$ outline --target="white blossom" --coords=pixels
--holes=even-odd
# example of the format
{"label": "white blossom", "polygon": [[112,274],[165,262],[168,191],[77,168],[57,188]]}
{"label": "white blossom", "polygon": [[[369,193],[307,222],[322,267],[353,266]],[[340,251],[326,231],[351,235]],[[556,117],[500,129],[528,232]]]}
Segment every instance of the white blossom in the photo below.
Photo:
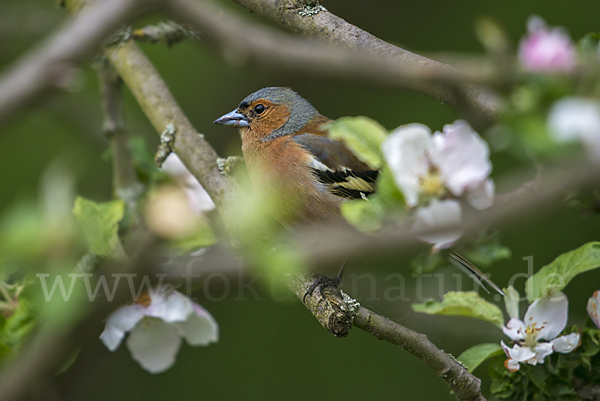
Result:
{"label": "white blossom", "polygon": [[447,191],[457,197],[464,196],[474,208],[483,209],[492,205],[494,193],[493,183],[489,178],[492,168],[489,158],[489,147],[466,121],[459,120],[451,124],[445,125],[442,132],[436,132],[432,135],[428,127],[421,124],[411,124],[400,127],[393,131],[382,147],[383,155],[392,171],[397,185],[404,195],[407,205],[411,207],[418,205],[421,198],[441,198]]}
{"label": "white blossom", "polygon": [[459,120],[451,124],[445,125],[442,132],[432,133],[427,126],[420,124],[408,124],[395,129],[382,146],[382,153],[393,174],[396,185],[403,193],[407,206],[414,207],[421,206],[415,210],[415,222],[413,229],[418,238],[433,244],[435,250],[450,247],[462,235],[462,231],[455,229],[434,233],[436,227],[447,228],[460,225],[462,212],[460,203],[455,199],[446,199],[449,197],[464,197],[473,208],[480,210],[491,207],[494,196],[494,182],[489,178],[492,168],[489,158],[489,147],[466,121]]}
{"label": "white blossom", "polygon": [[449,199],[447,200],[432,200],[429,206],[419,208],[415,213],[415,221],[411,230],[415,233],[417,238],[434,245],[434,250],[445,249],[450,247],[462,236],[463,231],[457,228],[444,230],[445,227],[455,227],[461,224],[461,208],[458,201]]}
{"label": "white blossom", "polygon": [[183,294],[163,286],[157,290],[149,292],[149,303],[136,303],[119,308],[108,317],[105,329],[99,337],[110,351],[115,351],[120,345],[126,334],[130,333],[126,342],[133,358],[146,370],[152,373],[160,373],[170,368],[175,362],[175,358],[181,344],[182,336],[190,346],[205,346],[218,341],[219,333],[218,325],[210,313]]}
{"label": "white blossom", "polygon": [[166,160],[164,162],[161,169],[166,172],[183,187],[186,193],[188,200],[193,211],[198,214],[214,209],[216,207],[208,194],[201,185],[185,166],[179,157],[174,153],[170,153]]}
{"label": "white blossom", "polygon": [[584,144],[590,156],[593,160],[600,161],[600,103],[588,99],[577,97],[566,97],[554,103],[549,113],[548,120],[548,126],[551,134],[556,140],[561,142],[574,141],[579,141]]}
{"label": "white blossom", "polygon": [[501,344],[508,358],[505,362],[505,366],[511,371],[519,370],[519,363],[527,363],[533,365],[544,363],[544,358],[554,352],[565,353],[571,352],[579,345],[580,337],[579,333],[574,333],[563,336],[557,337],[566,326],[568,315],[568,302],[566,296],[561,291],[553,290],[546,297],[540,298],[530,305],[523,321],[514,316],[503,328],[503,332],[515,342],[514,346],[510,349],[502,340]]}
{"label": "white blossom", "polygon": [[596,326],[600,329],[600,319],[599,315],[600,307],[600,290],[594,292],[593,297],[589,298],[587,306],[587,311],[590,317]]}

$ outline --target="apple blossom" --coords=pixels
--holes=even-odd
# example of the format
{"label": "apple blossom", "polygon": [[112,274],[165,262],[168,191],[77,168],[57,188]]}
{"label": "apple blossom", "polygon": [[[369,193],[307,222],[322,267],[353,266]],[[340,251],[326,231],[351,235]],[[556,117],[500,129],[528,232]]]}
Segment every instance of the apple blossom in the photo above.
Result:
{"label": "apple blossom", "polygon": [[566,297],[561,291],[551,290],[547,297],[540,298],[530,305],[523,321],[514,316],[503,328],[503,332],[515,342],[514,346],[510,348],[501,340],[501,345],[508,358],[505,362],[506,368],[511,371],[519,370],[519,363],[527,363],[533,365],[544,363],[544,358],[554,352],[565,353],[571,352],[579,345],[580,333],[573,333],[559,337],[557,337],[566,326],[568,315],[568,302]]}
{"label": "apple blossom", "polygon": [[461,218],[461,205],[457,200],[447,199],[448,195],[456,197],[464,196],[467,202],[476,209],[481,210],[491,206],[494,198],[494,183],[489,177],[492,167],[489,158],[489,147],[466,121],[458,120],[451,124],[445,125],[442,132],[432,133],[427,126],[420,124],[408,124],[395,129],[382,146],[382,153],[394,176],[395,183],[403,194],[407,205],[411,207],[422,206],[415,213],[416,220],[413,229],[420,239],[434,244],[434,249],[441,249],[449,247],[462,235],[461,231],[451,230],[441,233],[417,234],[421,231],[431,231],[438,227],[447,227],[460,224]]}
{"label": "apple blossom", "polygon": [[164,162],[161,169],[171,175],[175,181],[182,185],[185,190],[188,200],[193,211],[198,214],[214,209],[216,207],[208,194],[201,185],[185,166],[179,157],[174,153],[170,153],[166,160]]}
{"label": "apple blossom", "polygon": [[537,16],[531,16],[528,21],[528,35],[521,40],[519,48],[519,61],[526,70],[534,72],[570,72],[576,67],[576,53],[574,44],[566,32],[560,28],[548,28],[543,19]]}
{"label": "apple blossom", "polygon": [[600,319],[599,315],[600,307],[600,290],[594,292],[593,297],[589,298],[587,306],[587,311],[590,317],[596,326],[600,329]]}
{"label": "apple blossom", "polygon": [[127,345],[134,359],[146,370],[152,373],[160,373],[170,368],[175,362],[175,357],[181,344],[181,336],[192,346],[205,346],[218,341],[219,333],[218,325],[210,313],[181,293],[171,289],[167,286],[162,286],[158,290],[149,292],[147,296],[142,296],[138,302],[121,307],[115,311],[108,317],[105,328],[100,337],[105,346],[111,351],[115,351],[120,345],[126,334],[130,333],[127,339]]}
{"label": "apple blossom", "polygon": [[551,135],[558,141],[564,142],[569,141],[581,141],[585,146],[591,158],[600,161],[600,103],[592,100],[576,97],[566,97],[555,102],[551,108],[548,118],[548,125]]}
{"label": "apple blossom", "polygon": [[[417,238],[423,241],[433,244],[435,250],[448,248],[454,244],[463,234],[462,230],[454,228],[445,231],[443,227],[451,227],[460,225],[461,221],[461,208],[458,201],[449,199],[440,201],[435,199],[428,206],[419,208],[415,213],[415,221],[410,231],[415,233]],[[436,227],[441,229],[435,232]]]}
{"label": "apple blossom", "polygon": [[489,158],[489,149],[486,142],[474,131],[466,121],[458,120],[451,124],[444,125],[443,132],[436,132],[432,135],[428,127],[421,124],[410,124],[402,126],[393,131],[382,147],[383,155],[393,173],[396,184],[404,195],[408,206],[415,207],[422,198],[440,198],[448,191],[456,197],[465,195],[469,204],[478,209],[484,209],[492,205],[494,192],[493,183],[489,178],[492,168]]}

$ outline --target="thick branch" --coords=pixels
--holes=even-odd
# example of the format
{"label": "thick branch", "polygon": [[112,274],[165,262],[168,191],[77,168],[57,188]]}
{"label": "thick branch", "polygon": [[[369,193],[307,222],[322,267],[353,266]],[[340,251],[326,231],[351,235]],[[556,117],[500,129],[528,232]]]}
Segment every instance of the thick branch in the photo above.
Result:
{"label": "thick branch", "polygon": [[[398,68],[420,71],[424,77],[430,74],[434,76],[446,74],[452,75],[457,71],[452,67],[408,51],[384,41],[327,11],[322,11],[314,15],[307,16],[301,15],[299,11],[314,1],[310,0],[232,0],[250,11],[264,16],[291,31],[309,37],[317,38],[322,41],[342,48],[362,50],[384,58],[390,57],[396,64]],[[498,100],[486,90],[475,86],[461,85],[459,97],[463,97],[472,105],[482,113],[490,118],[496,116],[499,107]],[[440,84],[420,80],[410,83],[413,89],[448,103],[456,105],[460,100],[448,87]]]}
{"label": "thick branch", "polygon": [[236,208],[235,195],[236,186],[232,179],[222,175],[218,169],[216,162],[218,155],[202,135],[197,132],[186,117],[157,71],[152,64],[132,40],[115,46],[111,46],[104,52],[122,79],[129,88],[159,135],[169,124],[173,124],[177,132],[173,148],[193,175],[197,178],[219,208],[221,212],[228,212]]}
{"label": "thick branch", "polygon": [[[513,193],[499,197],[497,204],[484,211],[470,210],[464,213],[462,223],[458,226],[450,226],[437,229],[436,231],[454,231],[458,229],[466,232],[464,237],[472,237],[489,227],[507,226],[516,222],[523,222],[540,216],[563,201],[569,191],[590,188],[600,184],[600,165],[587,162],[582,162],[578,159],[546,169],[543,175],[537,178],[534,184],[525,180],[523,171],[505,180],[511,183],[526,183]],[[308,258],[316,263],[332,263],[344,257],[378,255],[391,252],[398,253],[415,247],[420,244],[411,230],[411,221],[399,225],[393,224],[379,231],[379,235],[367,235],[337,227],[330,227],[324,232],[320,233],[322,239],[317,242],[309,240],[311,232],[305,234],[306,241],[301,247]]]}

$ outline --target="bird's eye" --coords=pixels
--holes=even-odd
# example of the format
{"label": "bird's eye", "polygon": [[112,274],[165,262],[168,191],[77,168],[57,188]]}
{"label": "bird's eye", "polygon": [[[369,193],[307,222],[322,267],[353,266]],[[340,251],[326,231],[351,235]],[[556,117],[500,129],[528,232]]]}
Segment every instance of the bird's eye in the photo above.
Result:
{"label": "bird's eye", "polygon": [[266,109],[264,105],[263,104],[259,104],[254,107],[254,111],[258,114],[260,114]]}

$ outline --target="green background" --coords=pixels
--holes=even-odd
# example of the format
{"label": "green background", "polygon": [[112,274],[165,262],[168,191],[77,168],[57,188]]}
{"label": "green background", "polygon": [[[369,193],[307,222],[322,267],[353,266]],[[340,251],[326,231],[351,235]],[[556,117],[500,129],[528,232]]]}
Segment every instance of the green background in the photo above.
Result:
{"label": "green background", "polygon": [[[182,347],[176,365],[164,374],[152,375],[140,369],[123,345],[114,355],[100,345],[84,352],[94,353],[94,366],[75,365],[60,379],[70,384],[67,399],[105,400],[204,399],[371,399],[387,397],[410,399],[453,400],[447,388],[420,360],[355,328],[347,339],[337,339],[326,333],[299,302],[277,302],[269,298],[269,290],[263,285],[264,300],[239,300],[236,285],[223,301],[211,301],[200,291],[197,300],[213,314],[221,328],[220,344],[204,348]],[[240,154],[240,139],[234,130],[211,124],[214,119],[235,108],[246,95],[267,85],[292,87],[328,117],[366,115],[390,129],[409,122],[421,122],[436,130],[460,117],[456,109],[419,94],[334,83],[306,76],[275,74],[248,65],[230,65],[207,43],[186,42],[172,46],[142,44],[192,123],[222,155]],[[108,145],[101,132],[102,120],[95,72],[85,63],[73,92],[54,93],[0,130],[0,212],[24,198],[36,197],[39,179],[47,166],[57,160],[67,164],[77,180],[79,194],[98,201],[111,199],[111,166],[101,157]],[[565,26],[575,40],[590,31],[598,30],[597,1],[435,1],[329,0],[324,3],[328,10],[382,39],[436,59],[443,52],[481,53],[482,49],[473,30],[479,17],[491,17],[504,27],[515,48],[525,31],[526,19],[533,13],[541,16],[551,25]],[[456,355],[475,344],[502,340],[502,332],[487,323],[461,318],[422,315],[411,312],[410,302],[377,300],[389,285],[384,278],[398,271],[406,277],[407,297],[416,302],[415,285],[407,264],[413,254],[389,253],[372,260],[350,260],[343,287],[366,306],[426,335],[439,347]],[[493,279],[503,287],[515,273],[526,272],[525,256],[534,256],[535,271],[562,253],[599,238],[600,217],[563,207],[534,220],[526,219],[502,231],[502,241],[513,250],[513,259],[495,264],[491,269]],[[0,0],[0,67],[4,68],[67,19],[64,11],[54,7],[51,1]],[[600,274],[594,273],[575,279],[566,290],[570,300],[570,323],[584,324],[586,299],[600,287]],[[131,135],[146,137],[151,147],[157,146],[157,136],[136,103],[127,93],[126,120]],[[492,156],[495,180],[523,165],[508,155],[500,153]],[[256,21],[268,22],[234,4],[223,1],[223,6]],[[437,295],[437,277],[424,280],[425,295]],[[356,288],[351,283],[362,273],[371,273],[376,280],[373,297],[368,279],[359,279]],[[453,282],[456,271],[449,268],[437,271]],[[136,28],[161,19],[157,15],[135,23]],[[515,284],[522,293],[524,278]],[[464,279],[463,290],[473,286]],[[475,373],[486,376],[483,366]],[[221,289],[213,288],[216,297]]]}

